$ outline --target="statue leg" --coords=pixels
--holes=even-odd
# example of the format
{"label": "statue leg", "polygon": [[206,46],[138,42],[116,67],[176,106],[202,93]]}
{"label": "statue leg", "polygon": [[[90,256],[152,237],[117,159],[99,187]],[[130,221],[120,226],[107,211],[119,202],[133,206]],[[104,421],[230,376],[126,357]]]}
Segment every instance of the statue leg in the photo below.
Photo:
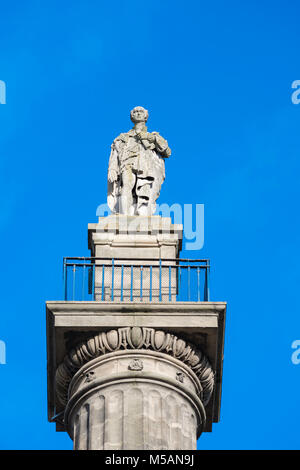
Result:
{"label": "statue leg", "polygon": [[136,177],[132,170],[131,166],[126,166],[122,174],[121,180],[122,184],[120,200],[120,213],[128,215],[133,215],[135,209],[134,205],[133,190],[136,181]]}
{"label": "statue leg", "polygon": [[137,177],[136,189],[137,199],[137,206],[136,211],[138,215],[142,215],[147,216],[152,215],[151,210],[149,210],[149,202],[151,189],[153,182],[153,178],[151,177],[145,178],[141,178]]}
{"label": "statue leg", "polygon": [[161,178],[156,178],[153,182],[153,184],[151,188],[149,202],[149,212],[152,214],[154,214],[156,209],[156,201],[160,193],[161,186],[164,180]]}

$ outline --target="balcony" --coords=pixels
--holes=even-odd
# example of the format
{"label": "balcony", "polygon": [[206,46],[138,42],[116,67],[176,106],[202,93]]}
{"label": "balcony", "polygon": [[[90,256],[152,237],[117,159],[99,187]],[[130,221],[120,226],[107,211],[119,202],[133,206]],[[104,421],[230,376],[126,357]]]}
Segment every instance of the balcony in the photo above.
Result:
{"label": "balcony", "polygon": [[147,303],[152,302],[210,302],[209,287],[209,277],[210,265],[208,259],[148,259],[144,260],[138,259],[119,259],[88,257],[68,257],[63,260],[64,301],[82,301],[141,302]]}

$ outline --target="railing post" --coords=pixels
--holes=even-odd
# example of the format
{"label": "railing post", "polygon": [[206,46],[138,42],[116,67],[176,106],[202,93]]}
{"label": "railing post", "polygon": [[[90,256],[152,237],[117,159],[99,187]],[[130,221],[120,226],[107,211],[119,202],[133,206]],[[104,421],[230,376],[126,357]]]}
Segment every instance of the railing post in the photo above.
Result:
{"label": "railing post", "polygon": [[112,259],[112,267],[111,274],[112,272],[111,287],[111,299],[113,302],[114,298],[114,259]]}
{"label": "railing post", "polygon": [[72,299],[74,302],[75,298],[75,291],[76,283],[75,285],[76,281],[76,266],[77,265],[73,264],[73,294]]}
{"label": "railing post", "polygon": [[140,269],[140,299],[142,302],[143,298],[143,267],[141,264]]}
{"label": "railing post", "polygon": [[209,278],[209,265],[206,265],[205,273],[205,277],[204,294],[204,301],[210,301],[210,295]]}
{"label": "railing post", "polygon": [[198,301],[199,303],[201,299],[200,292],[200,268],[201,267],[197,266],[197,287],[198,297]]}
{"label": "railing post", "polygon": [[85,273],[86,267],[84,263],[83,268],[82,283],[82,301],[84,300],[85,286]]}
{"label": "railing post", "polygon": [[104,301],[105,289],[105,266],[103,263],[102,268],[102,285],[101,292],[102,290],[101,295],[101,300]]}
{"label": "railing post", "polygon": [[207,271],[207,301],[210,301],[210,267],[208,264]]}
{"label": "railing post", "polygon": [[123,301],[123,286],[124,270],[124,265],[122,265],[121,268],[121,287],[120,300]]}
{"label": "railing post", "polygon": [[152,300],[152,265],[150,265],[150,279],[149,294],[149,299],[151,303]]}
{"label": "railing post", "polygon": [[63,262],[63,273],[64,289],[64,300],[67,301],[67,267],[66,260],[64,257]]}
{"label": "railing post", "polygon": [[161,260],[160,258],[159,265],[159,300],[161,303],[162,299],[162,291],[161,293],[162,287],[162,269]]}
{"label": "railing post", "polygon": [[171,273],[171,266],[169,266],[169,300],[171,303],[171,278],[172,280]]}
{"label": "railing post", "polygon": [[133,301],[133,265],[131,265],[131,279],[130,294],[130,300]]}
{"label": "railing post", "polygon": [[95,275],[96,273],[95,268],[95,264],[94,262],[92,269],[92,299],[95,300]]}

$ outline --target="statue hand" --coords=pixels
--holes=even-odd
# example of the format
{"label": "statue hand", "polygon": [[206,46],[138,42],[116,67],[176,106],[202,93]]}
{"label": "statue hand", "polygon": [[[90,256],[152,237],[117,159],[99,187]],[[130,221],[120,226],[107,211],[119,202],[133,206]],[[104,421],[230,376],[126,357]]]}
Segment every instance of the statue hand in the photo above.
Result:
{"label": "statue hand", "polygon": [[117,182],[117,177],[118,177],[117,173],[115,169],[110,169],[108,172],[108,181],[111,183],[115,182],[116,180]]}
{"label": "statue hand", "polygon": [[147,139],[147,133],[142,131],[143,132],[141,132],[138,134],[137,135],[140,140],[144,140]]}
{"label": "statue hand", "polygon": [[153,134],[149,133],[148,132],[147,139],[150,143],[154,143],[155,141],[155,136]]}

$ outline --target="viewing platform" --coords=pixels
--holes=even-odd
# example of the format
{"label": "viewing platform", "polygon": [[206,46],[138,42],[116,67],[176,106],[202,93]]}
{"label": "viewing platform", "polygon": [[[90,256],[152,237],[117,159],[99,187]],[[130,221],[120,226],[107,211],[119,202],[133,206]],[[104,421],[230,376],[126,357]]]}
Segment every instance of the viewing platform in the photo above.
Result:
{"label": "viewing platform", "polygon": [[63,284],[65,301],[86,301],[99,300],[103,301],[150,302],[170,302],[179,301],[210,302],[209,280],[210,272],[210,263],[208,259],[137,259],[119,259],[88,257],[66,257],[63,261]]}

